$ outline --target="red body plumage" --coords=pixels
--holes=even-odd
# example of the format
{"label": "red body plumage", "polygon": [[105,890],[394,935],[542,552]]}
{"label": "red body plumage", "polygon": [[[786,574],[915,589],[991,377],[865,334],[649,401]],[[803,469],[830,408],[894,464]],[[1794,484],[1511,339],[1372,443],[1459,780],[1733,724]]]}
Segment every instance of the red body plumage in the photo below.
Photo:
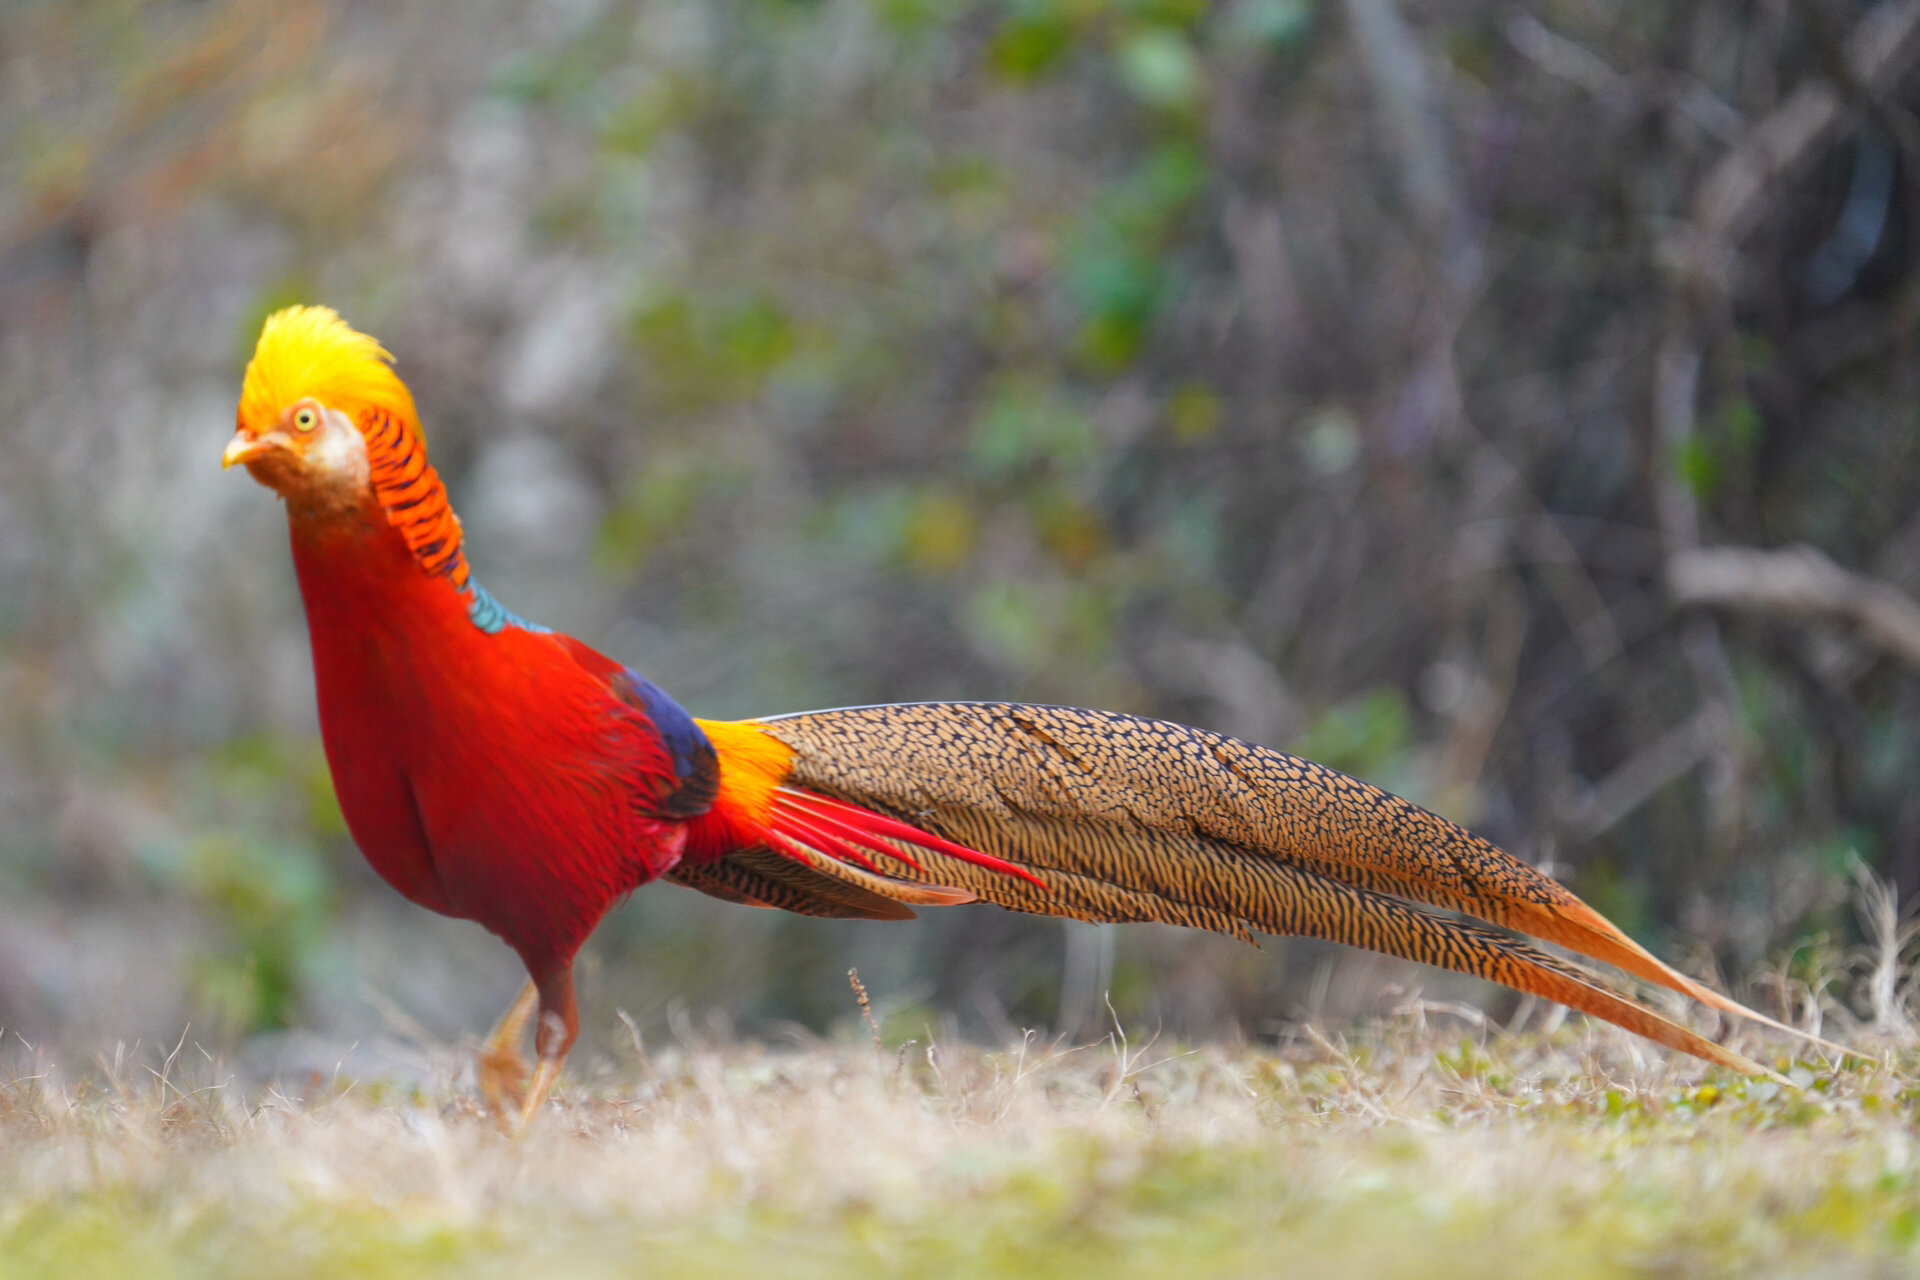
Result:
{"label": "red body plumage", "polygon": [[469,618],[469,596],[444,576],[421,573],[404,539],[377,508],[360,520],[293,528],[294,557],[311,630],[323,738],[341,805],[352,833],[374,867],[398,890],[424,907],[480,922],[516,948],[534,974],[568,961],[614,901],[677,863],[685,841],[685,823],[659,811],[676,784],[673,759],[645,711],[619,696],[613,682],[625,669],[575,640],[513,625],[488,634]]}

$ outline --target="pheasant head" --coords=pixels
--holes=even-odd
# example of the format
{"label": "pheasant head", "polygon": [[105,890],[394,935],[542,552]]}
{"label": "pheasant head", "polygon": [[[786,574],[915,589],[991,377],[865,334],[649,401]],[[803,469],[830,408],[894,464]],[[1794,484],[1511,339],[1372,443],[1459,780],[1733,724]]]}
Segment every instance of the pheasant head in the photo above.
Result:
{"label": "pheasant head", "polygon": [[236,433],[225,450],[223,465],[245,464],[256,479],[292,500],[319,497],[328,492],[350,490],[356,497],[366,493],[370,482],[365,422],[381,410],[415,423],[412,395],[391,368],[391,357],[376,340],[351,328],[335,311],[324,307],[295,306],[276,312],[267,319],[244,379]]}
{"label": "pheasant head", "polygon": [[468,582],[460,529],[427,453],[411,393],[392,368],[392,356],[373,338],[354,329],[329,307],[293,306],[274,313],[266,321],[244,379],[236,429],[223,454],[224,467],[244,464],[256,480],[281,494],[295,523],[359,513],[376,503],[403,536],[422,568],[463,586]]}

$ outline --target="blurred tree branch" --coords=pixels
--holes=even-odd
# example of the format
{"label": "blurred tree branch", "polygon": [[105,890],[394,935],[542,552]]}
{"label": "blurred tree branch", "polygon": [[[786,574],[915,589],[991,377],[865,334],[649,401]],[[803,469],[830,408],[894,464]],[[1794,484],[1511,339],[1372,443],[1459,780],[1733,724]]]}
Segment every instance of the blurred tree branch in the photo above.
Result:
{"label": "blurred tree branch", "polygon": [[1721,605],[1803,617],[1828,617],[1855,625],[1865,639],[1920,670],[1920,604],[1888,583],[1843,568],[1813,547],[1800,546],[1776,550],[1725,547],[1693,548],[1676,554],[1669,563],[1669,580],[1676,598],[1685,604]]}
{"label": "blurred tree branch", "polygon": [[1411,203],[1436,230],[1445,232],[1456,217],[1461,203],[1460,184],[1450,157],[1445,126],[1446,115],[1437,109],[1421,46],[1392,0],[1346,0],[1351,31],[1387,121],[1401,165],[1400,177]]}
{"label": "blurred tree branch", "polygon": [[1582,790],[1562,805],[1559,816],[1572,840],[1585,842],[1605,834],[1666,787],[1711,758],[1724,739],[1727,727],[1716,706],[1706,706],[1678,726],[1659,736],[1591,787]]}
{"label": "blurred tree branch", "polygon": [[1844,40],[1842,48],[1850,86],[1818,78],[1808,80],[1749,130],[1739,144],[1719,161],[1700,187],[1694,201],[1695,265],[1723,268],[1742,237],[1758,221],[1768,189],[1777,181],[1800,171],[1838,130],[1854,106],[1841,91],[1850,87],[1871,99],[1887,93],[1920,59],[1920,0],[1891,0],[1871,10]]}
{"label": "blurred tree branch", "polygon": [[[1806,170],[1838,135],[1850,111],[1862,106],[1847,95],[1875,100],[1900,81],[1920,58],[1920,0],[1891,0],[1865,15],[1842,42],[1843,83],[1811,77],[1751,127],[1740,141],[1715,164],[1695,190],[1690,221],[1679,248],[1664,332],[1656,356],[1652,411],[1654,447],[1651,463],[1655,508],[1666,550],[1669,588],[1679,600],[1712,584],[1773,601],[1820,599],[1857,611],[1867,596],[1801,564],[1784,592],[1774,593],[1756,576],[1735,574],[1734,564],[1749,571],[1771,567],[1771,562],[1701,560],[1700,535],[1699,496],[1679,465],[1696,436],[1702,376],[1713,337],[1730,327],[1729,296],[1742,240],[1761,221],[1784,179]],[[1724,729],[1721,749],[1710,754],[1707,787],[1713,848],[1727,853],[1739,822],[1743,748],[1739,740],[1733,669],[1713,620],[1700,618],[1687,624],[1684,647],[1709,723]],[[1883,602],[1876,606],[1876,620],[1887,612]]]}

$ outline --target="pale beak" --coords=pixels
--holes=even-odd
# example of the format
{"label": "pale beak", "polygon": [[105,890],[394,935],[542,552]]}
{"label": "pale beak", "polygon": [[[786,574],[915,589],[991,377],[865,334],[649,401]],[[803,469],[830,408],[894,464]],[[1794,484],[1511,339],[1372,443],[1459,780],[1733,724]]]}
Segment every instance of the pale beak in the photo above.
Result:
{"label": "pale beak", "polygon": [[222,460],[223,470],[230,469],[235,465],[244,463],[268,451],[271,447],[265,440],[238,431],[226,447]]}

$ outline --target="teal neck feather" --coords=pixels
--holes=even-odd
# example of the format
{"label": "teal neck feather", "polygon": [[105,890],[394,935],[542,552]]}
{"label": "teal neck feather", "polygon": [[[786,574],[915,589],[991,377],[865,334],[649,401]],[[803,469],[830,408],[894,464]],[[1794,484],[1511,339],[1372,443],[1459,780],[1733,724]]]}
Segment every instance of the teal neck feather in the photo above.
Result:
{"label": "teal neck feather", "polygon": [[461,592],[468,596],[468,615],[473,624],[486,634],[497,634],[508,627],[512,627],[538,634],[549,634],[551,629],[530,622],[503,606],[485,587],[470,579]]}

